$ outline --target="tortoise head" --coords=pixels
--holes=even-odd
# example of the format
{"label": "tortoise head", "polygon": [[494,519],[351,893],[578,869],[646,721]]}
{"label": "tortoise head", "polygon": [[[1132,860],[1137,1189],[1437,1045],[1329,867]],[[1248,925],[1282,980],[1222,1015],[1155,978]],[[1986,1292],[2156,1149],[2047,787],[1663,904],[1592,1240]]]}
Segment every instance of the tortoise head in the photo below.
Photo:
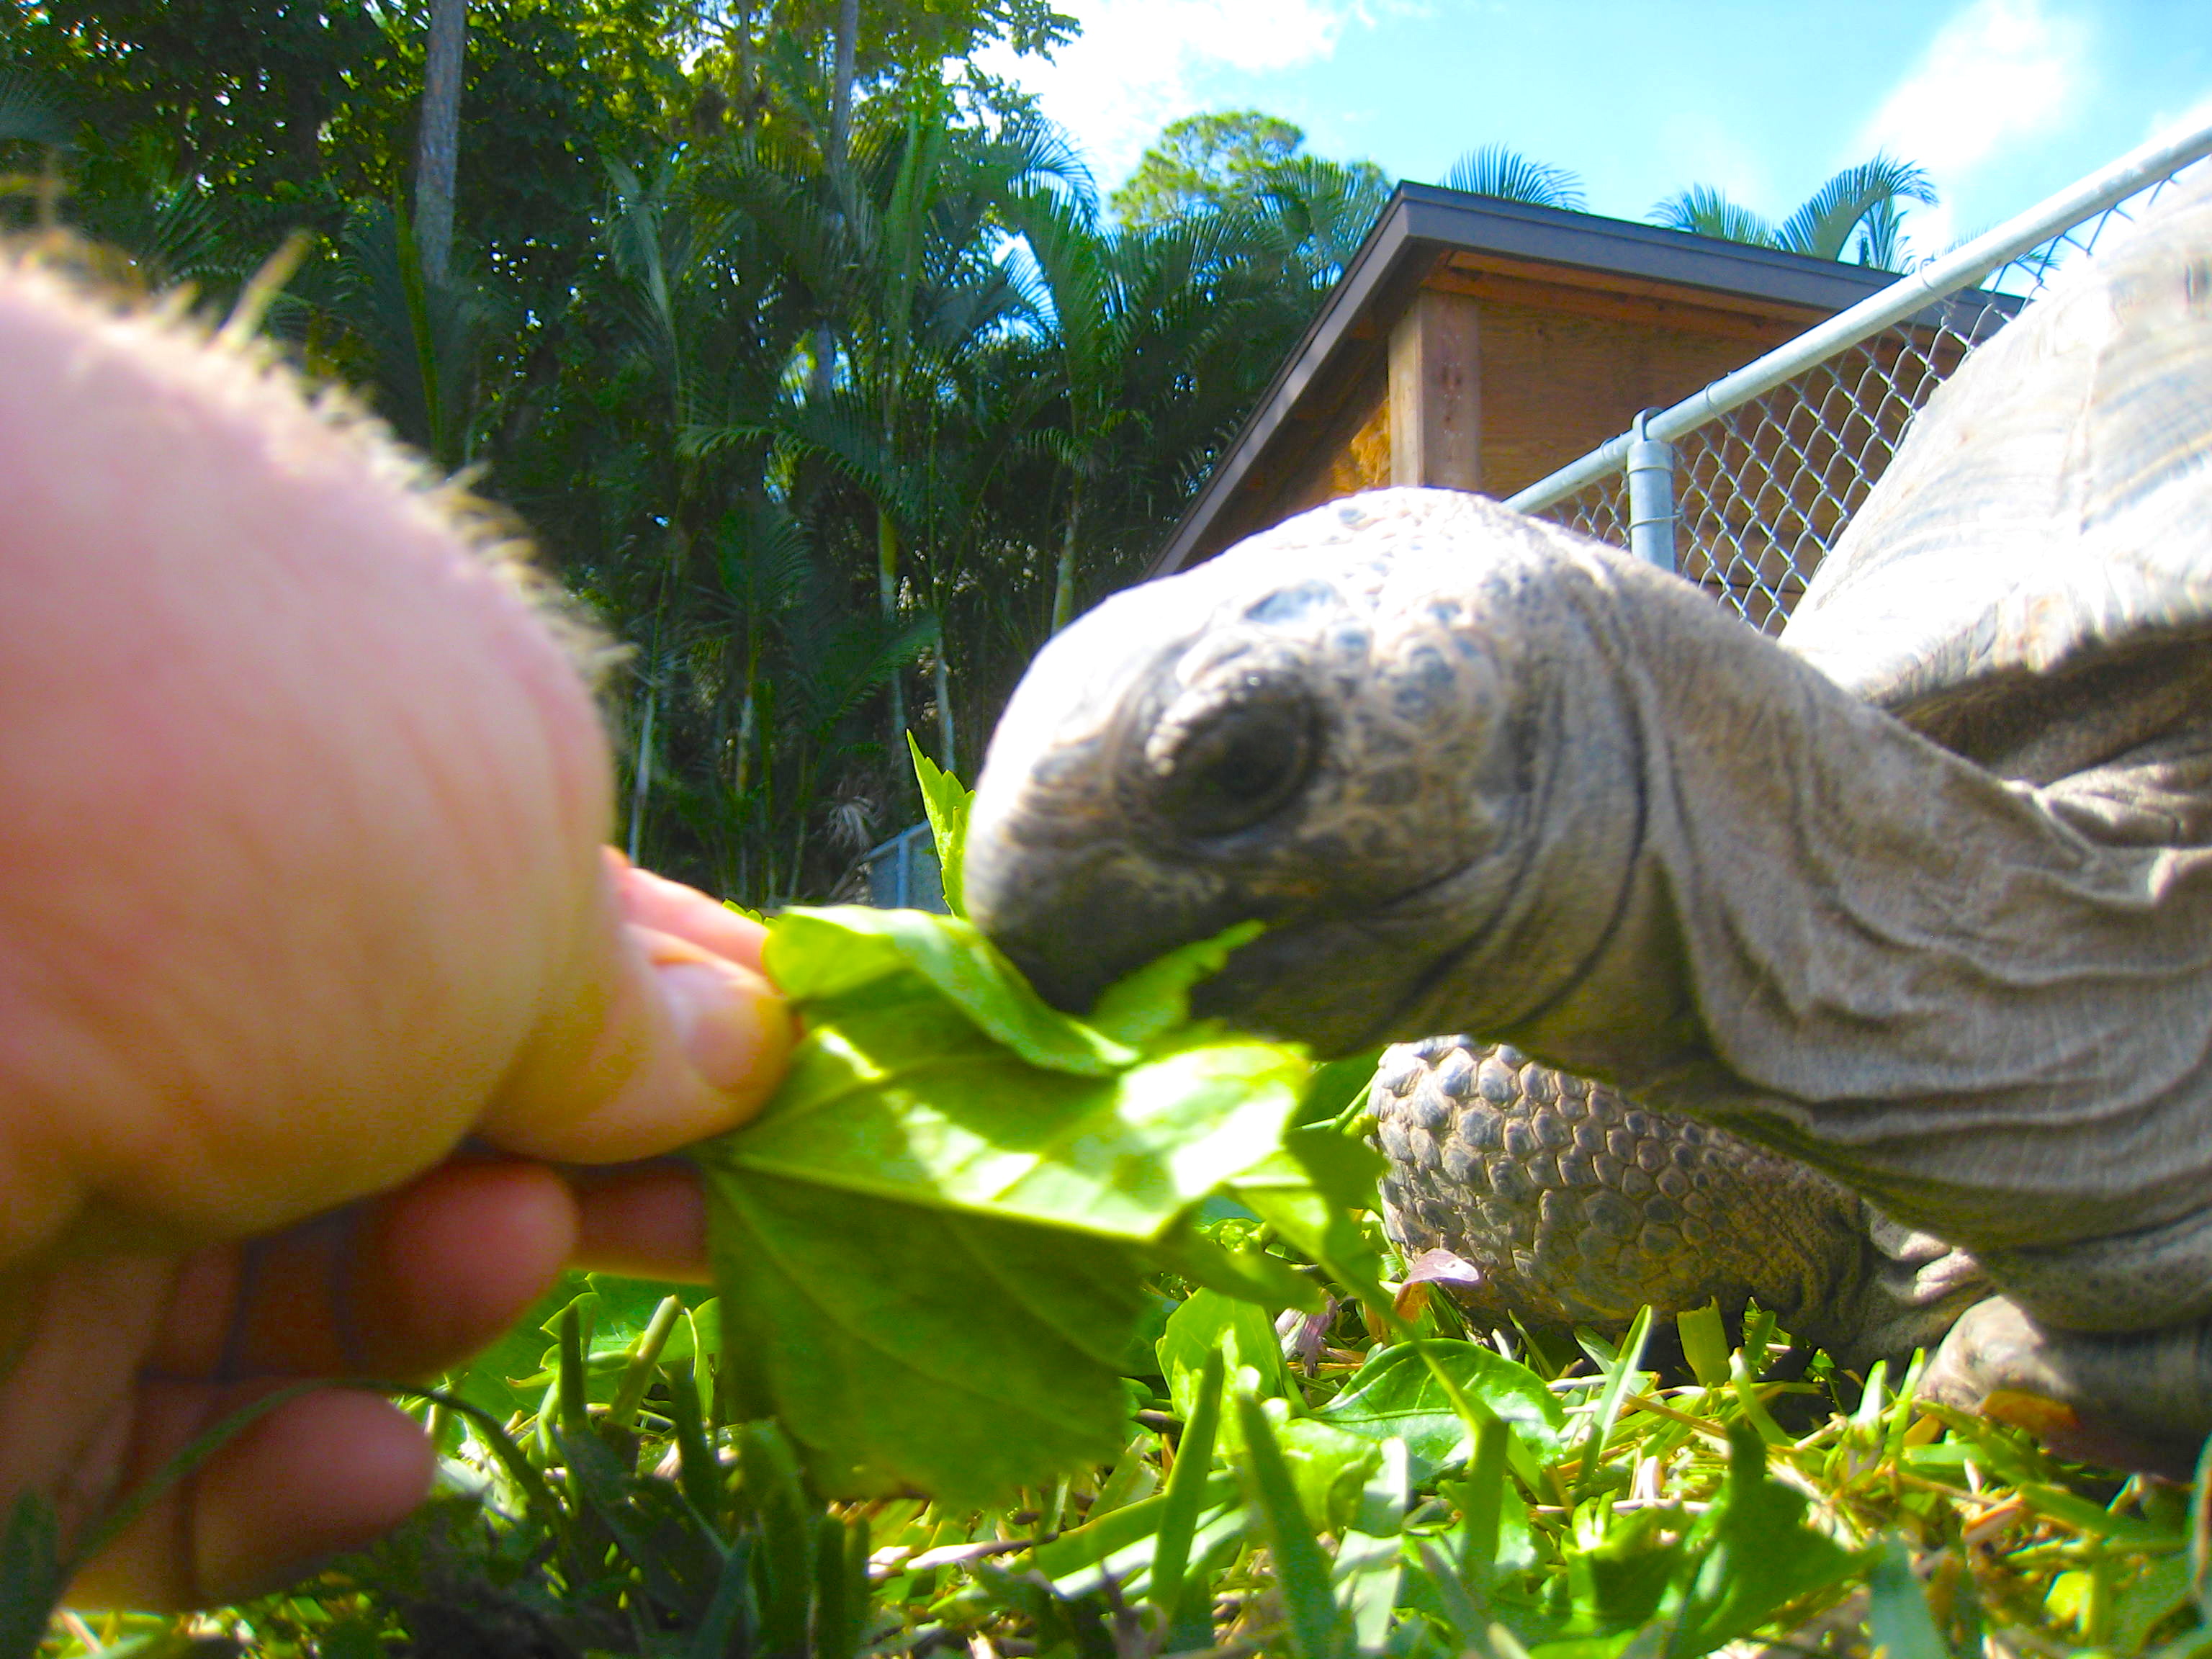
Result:
{"label": "tortoise head", "polygon": [[1194,571],[1115,596],[1050,642],[1018,686],[992,744],[971,817],[964,880],[970,914],[1060,1006],[1081,1011],[1107,983],[1172,948],[1252,918],[1271,926],[1200,991],[1200,1010],[1337,1053],[1420,1030],[1457,1000],[1450,989],[1469,940],[1494,936],[1528,871],[1530,822],[1548,773],[1528,715],[1547,694],[1510,568],[1479,556],[1484,533],[1518,517],[1471,497],[1405,489],[1359,497],[1307,514]]}

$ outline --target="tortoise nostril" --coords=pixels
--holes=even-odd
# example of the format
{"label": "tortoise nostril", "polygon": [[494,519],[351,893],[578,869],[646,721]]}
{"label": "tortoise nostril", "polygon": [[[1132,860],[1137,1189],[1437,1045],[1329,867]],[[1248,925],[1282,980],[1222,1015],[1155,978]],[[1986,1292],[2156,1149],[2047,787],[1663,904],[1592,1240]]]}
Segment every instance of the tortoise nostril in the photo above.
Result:
{"label": "tortoise nostril", "polygon": [[1303,690],[1255,676],[1220,689],[1189,708],[1170,710],[1146,744],[1145,757],[1155,785],[1154,806],[1175,830],[1196,836],[1221,836],[1251,827],[1275,813],[1294,796],[1310,775],[1317,747],[1316,713]]}

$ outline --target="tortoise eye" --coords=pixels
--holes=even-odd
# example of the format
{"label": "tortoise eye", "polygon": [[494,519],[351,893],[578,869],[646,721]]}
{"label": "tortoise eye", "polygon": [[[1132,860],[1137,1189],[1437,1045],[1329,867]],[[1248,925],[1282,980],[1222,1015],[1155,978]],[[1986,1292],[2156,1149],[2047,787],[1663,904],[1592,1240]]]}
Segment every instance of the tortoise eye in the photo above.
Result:
{"label": "tortoise eye", "polygon": [[1316,761],[1317,723],[1312,704],[1301,689],[1257,674],[1205,696],[1194,707],[1170,710],[1146,745],[1146,760],[1156,782],[1155,807],[1174,829],[1194,836],[1218,836],[1255,826],[1285,805],[1305,782]]}

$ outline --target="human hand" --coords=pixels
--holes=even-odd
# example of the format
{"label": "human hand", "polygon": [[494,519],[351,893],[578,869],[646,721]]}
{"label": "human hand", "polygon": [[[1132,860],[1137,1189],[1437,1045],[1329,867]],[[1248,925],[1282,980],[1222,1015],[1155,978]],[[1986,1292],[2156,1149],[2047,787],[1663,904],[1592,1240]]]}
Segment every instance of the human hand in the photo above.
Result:
{"label": "human hand", "polygon": [[[648,1167],[579,1188],[551,1166],[650,1158],[735,1125],[767,1097],[790,1042],[787,1018],[758,972],[758,930],[707,900],[606,856],[611,770],[586,687],[546,614],[371,432],[311,412],[288,380],[153,319],[104,313],[48,276],[0,265],[0,559],[10,597],[0,619],[0,1504],[28,1489],[52,1495],[70,1534],[210,1421],[289,1377],[433,1372],[496,1335],[579,1246],[606,1263],[674,1272],[698,1257],[698,1202],[680,1172]],[[430,1457],[414,1425],[380,1399],[333,1391],[280,1407],[155,1507],[79,1581],[75,1597],[153,1606],[238,1595],[398,1520],[425,1491]]]}

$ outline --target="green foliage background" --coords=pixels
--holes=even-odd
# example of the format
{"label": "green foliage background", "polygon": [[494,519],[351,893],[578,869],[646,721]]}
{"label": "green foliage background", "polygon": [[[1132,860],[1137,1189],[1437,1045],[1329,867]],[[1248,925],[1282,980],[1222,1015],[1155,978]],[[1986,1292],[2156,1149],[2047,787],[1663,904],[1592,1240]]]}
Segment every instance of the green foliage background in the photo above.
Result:
{"label": "green foliage background", "polygon": [[1017,92],[976,66],[987,43],[1045,50],[1073,28],[1045,0],[869,0],[862,5],[850,161],[838,162],[830,136],[832,0],[707,7],[689,0],[480,0],[470,6],[453,276],[426,289],[412,257],[407,214],[428,4],[339,0],[181,7],[156,1],[0,0],[0,229],[56,217],[126,252],[143,286],[191,283],[218,313],[295,230],[312,240],[269,325],[311,372],[349,383],[406,438],[519,514],[556,573],[631,650],[610,692],[628,780],[625,836],[654,866],[754,905],[831,895],[864,848],[919,815],[900,733],[910,726],[945,766],[967,770],[1020,667],[1055,623],[1130,576],[1176,514],[1364,233],[1383,195],[1376,177],[1284,151],[1198,214],[1123,227],[1103,211],[1081,160]]}

